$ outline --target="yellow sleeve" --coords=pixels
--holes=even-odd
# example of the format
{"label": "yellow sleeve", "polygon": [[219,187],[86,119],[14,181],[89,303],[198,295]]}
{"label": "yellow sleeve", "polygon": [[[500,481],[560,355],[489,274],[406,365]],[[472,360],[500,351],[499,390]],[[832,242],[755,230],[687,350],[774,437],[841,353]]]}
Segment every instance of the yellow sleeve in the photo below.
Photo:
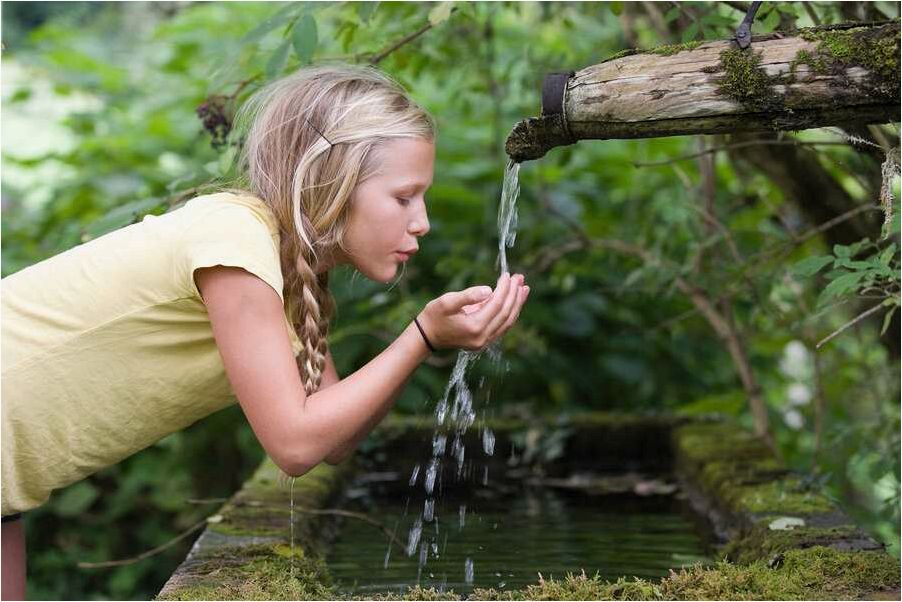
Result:
{"label": "yellow sleeve", "polygon": [[250,208],[240,205],[215,206],[199,212],[182,233],[177,254],[182,263],[180,274],[187,295],[201,299],[193,275],[196,269],[218,265],[242,268],[263,280],[275,290],[284,303],[282,276],[277,242],[265,224]]}

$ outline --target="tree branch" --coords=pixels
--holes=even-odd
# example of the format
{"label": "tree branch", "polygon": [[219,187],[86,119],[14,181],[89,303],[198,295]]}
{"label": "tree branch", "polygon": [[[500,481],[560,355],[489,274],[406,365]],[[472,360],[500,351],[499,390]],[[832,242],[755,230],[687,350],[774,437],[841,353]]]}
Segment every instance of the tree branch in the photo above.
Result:
{"label": "tree branch", "polygon": [[[410,42],[414,40],[429,30],[433,27],[432,23],[428,21],[417,30],[388,45],[382,50],[372,55],[369,59],[369,64],[375,66],[390,54]],[[450,10],[452,14],[458,9],[455,7]]]}
{"label": "tree branch", "polygon": [[189,535],[207,524],[207,518],[193,525],[174,538],[157,547],[153,548],[134,557],[118,560],[99,562],[78,562],[77,567],[86,569],[108,568],[133,564],[140,561],[158,554],[184,539]]}
{"label": "tree branch", "polygon": [[879,303],[873,307],[857,316],[857,317],[848,322],[832,333],[817,343],[816,349],[820,349],[825,344],[852,326],[856,324],[877,311],[882,307],[884,307],[884,303]]}

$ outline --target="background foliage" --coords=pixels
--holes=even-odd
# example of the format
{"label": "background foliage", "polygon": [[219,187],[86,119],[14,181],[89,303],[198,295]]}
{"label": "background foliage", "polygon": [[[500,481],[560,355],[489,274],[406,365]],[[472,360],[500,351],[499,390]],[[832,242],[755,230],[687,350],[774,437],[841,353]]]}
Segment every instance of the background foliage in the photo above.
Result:
{"label": "background foliage", "polygon": [[[887,316],[899,306],[898,124],[863,131],[833,128],[786,135],[778,140],[809,166],[794,177],[823,174],[847,204],[834,211],[839,226],[819,229],[810,207],[821,200],[792,192],[746,149],[774,142],[733,137],[689,137],[579,143],[521,167],[520,225],[516,246],[508,253],[513,270],[525,272],[533,290],[520,324],[504,341],[506,368],[481,391],[494,414],[574,413],[585,410],[728,414],[752,426],[744,390],[722,341],[676,283],[680,278],[705,294],[736,327],[766,403],[773,437],[790,466],[811,475],[811,487],[822,487],[899,555],[899,321]],[[627,47],[729,37],[743,16],[741,3],[391,3],[138,2],[134,3],[3,3],[4,72],[3,89],[3,276],[155,212],[159,213],[230,175],[234,139],[205,131],[197,107],[228,117],[247,94],[266,81],[310,62],[377,62],[437,117],[439,131],[435,181],[428,198],[432,231],[399,283],[387,288],[341,270],[333,283],[340,310],[330,342],[341,375],[353,372],[385,347],[424,303],[445,291],[496,280],[496,213],[504,162],[503,141],[515,121],[537,114],[543,74],[595,64]],[[152,560],[104,571],[77,569],[76,562],[128,557],[163,543],[206,516],[244,480],[263,455],[239,409],[234,406],[65,491],[27,517],[30,598],[138,599],[153,596],[184,555],[188,542]],[[764,3],[755,32],[842,21],[898,17],[897,3]],[[427,414],[447,381],[454,355],[443,353],[418,370],[398,404],[398,412]],[[625,255],[601,246],[568,248],[570,241],[625,240],[646,255]],[[870,309],[871,313],[816,349],[818,342]],[[880,186],[886,181],[894,200],[880,204]],[[894,217],[884,224],[884,212],[895,205]],[[52,140],[41,149],[31,138]]]}

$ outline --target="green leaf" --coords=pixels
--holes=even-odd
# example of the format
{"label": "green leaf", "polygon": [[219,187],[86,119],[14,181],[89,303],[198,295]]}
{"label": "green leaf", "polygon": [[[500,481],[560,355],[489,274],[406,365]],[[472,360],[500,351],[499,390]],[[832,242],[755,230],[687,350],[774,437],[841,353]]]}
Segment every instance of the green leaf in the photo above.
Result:
{"label": "green leaf", "polygon": [[896,245],[897,244],[893,243],[888,247],[880,254],[879,258],[879,262],[885,266],[889,266],[892,259],[895,254],[896,250]]}
{"label": "green leaf", "polygon": [[59,496],[54,500],[53,507],[56,514],[66,517],[73,517],[82,514],[99,497],[99,492],[96,487],[87,481],[81,481],[63,490]]}
{"label": "green leaf", "polygon": [[694,40],[698,36],[699,27],[697,22],[692,22],[683,32],[681,38],[681,42],[686,42]]}
{"label": "green leaf", "polygon": [[823,268],[833,262],[834,257],[829,255],[827,256],[819,256],[807,258],[797,263],[791,268],[791,272],[796,275],[802,277],[811,277]]}
{"label": "green leaf", "polygon": [[864,275],[864,272],[852,272],[841,276],[830,282],[821,294],[820,299],[829,299],[843,295],[848,293],[857,291],[858,285]]}
{"label": "green leaf", "polygon": [[295,25],[292,32],[292,42],[295,53],[302,64],[308,64],[312,61],[318,42],[317,35],[317,25],[314,17],[308,14],[301,18]]}
{"label": "green leaf", "polygon": [[305,8],[304,3],[296,2],[289,2],[275,13],[261,23],[242,38],[240,44],[250,44],[258,41],[275,28],[285,23],[290,15]]}
{"label": "green leaf", "polygon": [[429,12],[428,19],[431,25],[434,27],[447,20],[450,16],[453,5],[453,1],[444,1],[439,3]]}
{"label": "green leaf", "polygon": [[665,13],[664,18],[666,22],[670,22],[678,18],[681,13],[681,9],[677,4]]}
{"label": "green leaf", "polygon": [[836,244],[833,248],[833,254],[838,258],[846,258],[851,255],[849,246],[842,245]]}
{"label": "green leaf", "polygon": [[363,24],[368,24],[380,3],[379,1],[371,1],[369,2],[359,2],[355,3],[358,17]]}
{"label": "green leaf", "polygon": [[769,32],[774,30],[780,23],[780,12],[772,9],[760,22],[760,31],[764,31]]}
{"label": "green leaf", "polygon": [[618,16],[621,15],[623,8],[623,1],[613,1],[608,3],[611,10],[613,14]]}
{"label": "green leaf", "polygon": [[267,79],[272,79],[278,76],[282,71],[286,63],[289,51],[290,43],[287,39],[272,53],[266,65],[265,71]]}

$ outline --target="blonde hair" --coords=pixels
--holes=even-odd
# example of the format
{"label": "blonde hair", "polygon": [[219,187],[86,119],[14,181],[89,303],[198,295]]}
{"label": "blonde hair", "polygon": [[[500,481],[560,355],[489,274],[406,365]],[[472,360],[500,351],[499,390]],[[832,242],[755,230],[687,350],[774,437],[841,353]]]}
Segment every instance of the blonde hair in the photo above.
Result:
{"label": "blonde hair", "polygon": [[315,274],[320,261],[337,250],[346,251],[343,244],[353,192],[358,185],[377,173],[382,163],[381,148],[388,140],[400,138],[422,138],[434,141],[436,129],[433,117],[411,100],[402,86],[373,66],[333,65],[302,68],[261,88],[244,103],[235,116],[236,132],[247,132],[241,151],[237,154],[236,183],[265,202],[272,210],[280,229],[280,261],[285,284],[286,312],[304,347],[296,359],[307,395],[319,389],[326,358],[328,328],[336,306],[328,288],[328,273]]}

